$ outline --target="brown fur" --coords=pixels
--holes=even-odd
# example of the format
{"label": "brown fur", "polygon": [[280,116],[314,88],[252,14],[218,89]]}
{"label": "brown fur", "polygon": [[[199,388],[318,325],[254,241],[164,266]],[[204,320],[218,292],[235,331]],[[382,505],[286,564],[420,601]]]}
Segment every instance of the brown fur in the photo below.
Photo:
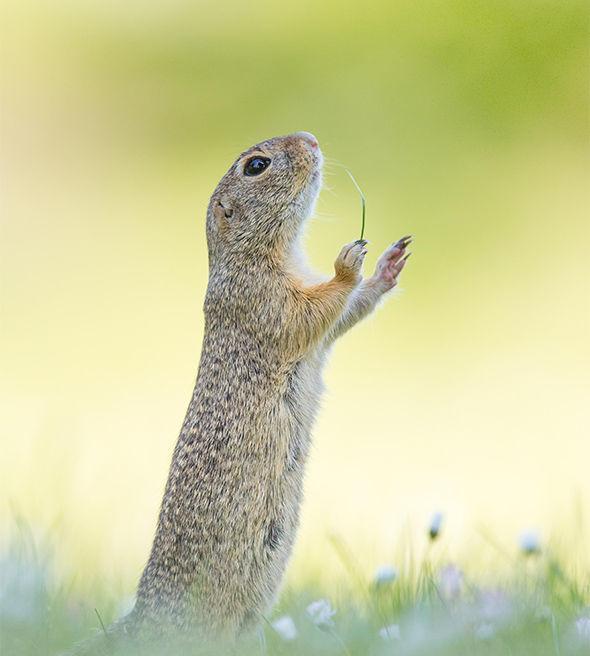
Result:
{"label": "brown fur", "polygon": [[[356,241],[343,248],[336,261],[334,278],[323,282],[312,282],[302,263],[299,246],[302,229],[320,191],[322,155],[311,134],[299,133],[264,141],[242,154],[223,177],[209,202],[207,223],[210,275],[204,307],[205,333],[196,384],[174,453],[151,554],[140,581],[136,604],[125,624],[135,633],[197,630],[208,636],[233,636],[257,623],[276,597],[296,535],[310,435],[322,388],[321,368],[331,342],[374,308],[381,295],[393,286],[404,261],[402,257],[408,238],[386,251],[373,278],[361,283],[360,272],[367,242]],[[257,177],[244,176],[244,165],[254,154],[269,157],[272,165]]]}

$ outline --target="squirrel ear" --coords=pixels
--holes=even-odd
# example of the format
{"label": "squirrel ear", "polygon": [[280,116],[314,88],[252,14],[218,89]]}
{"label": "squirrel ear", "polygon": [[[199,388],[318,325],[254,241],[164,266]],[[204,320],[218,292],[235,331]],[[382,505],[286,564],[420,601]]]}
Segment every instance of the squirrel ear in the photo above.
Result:
{"label": "squirrel ear", "polygon": [[224,198],[225,203],[219,200],[214,204],[213,213],[219,225],[222,230],[229,228],[230,223],[229,219],[231,219],[235,211],[230,207],[228,202]]}

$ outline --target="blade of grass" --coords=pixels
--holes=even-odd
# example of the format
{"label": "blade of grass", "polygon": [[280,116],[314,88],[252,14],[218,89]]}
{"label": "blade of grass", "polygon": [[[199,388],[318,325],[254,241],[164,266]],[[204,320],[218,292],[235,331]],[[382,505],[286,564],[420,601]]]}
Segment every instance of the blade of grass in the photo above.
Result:
{"label": "blade of grass", "polygon": [[346,169],[345,170],[356,188],[360,196],[361,200],[362,213],[361,230],[360,239],[362,240],[364,237],[365,226],[366,206],[366,200],[364,194],[350,170]]}
{"label": "blade of grass", "polygon": [[560,644],[559,633],[556,620],[554,613],[551,613],[551,626],[552,634],[554,649],[556,656],[561,656],[561,651]]}
{"label": "blade of grass", "polygon": [[108,635],[103,621],[101,616],[97,608],[93,608],[98,618],[100,625],[105,636],[108,640]]}

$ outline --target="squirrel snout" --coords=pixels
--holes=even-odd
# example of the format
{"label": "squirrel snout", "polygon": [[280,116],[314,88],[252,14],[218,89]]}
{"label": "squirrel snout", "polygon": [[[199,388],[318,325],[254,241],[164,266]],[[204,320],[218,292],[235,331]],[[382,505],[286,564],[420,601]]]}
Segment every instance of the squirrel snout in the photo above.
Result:
{"label": "squirrel snout", "polygon": [[293,135],[305,140],[313,149],[317,149],[319,144],[317,139],[312,133],[305,131],[298,131]]}

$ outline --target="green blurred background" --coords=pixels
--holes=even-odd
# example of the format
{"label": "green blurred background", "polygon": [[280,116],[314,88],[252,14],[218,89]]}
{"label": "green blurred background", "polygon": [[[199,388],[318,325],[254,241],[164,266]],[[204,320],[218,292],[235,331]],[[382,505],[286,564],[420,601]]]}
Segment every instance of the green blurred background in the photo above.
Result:
{"label": "green blurred background", "polygon": [[148,554],[172,449],[192,390],[203,329],[201,309],[207,278],[204,218],[208,196],[237,153],[260,139],[301,129],[316,133],[328,161],[326,185],[307,239],[311,261],[328,273],[341,245],[359,236],[359,198],[339,164],[350,167],[367,195],[368,273],[383,248],[403,234],[415,234],[414,252],[398,292],[375,317],[346,336],[336,348],[326,375],[327,391],[308,474],[303,520],[291,577],[321,569],[323,576],[338,572],[328,536],[340,535],[366,569],[391,556],[401,542],[419,547],[424,526],[433,510],[444,510],[450,556],[469,554],[474,567],[483,569],[490,540],[512,550],[522,529],[535,528],[556,540],[582,539],[590,505],[590,366],[588,256],[588,5],[578,0],[472,0],[369,2],[110,2],[106,1],[5,2],[2,11],[2,408],[2,536],[8,536],[14,512],[54,532],[59,560],[82,580],[97,575],[131,589]]}

